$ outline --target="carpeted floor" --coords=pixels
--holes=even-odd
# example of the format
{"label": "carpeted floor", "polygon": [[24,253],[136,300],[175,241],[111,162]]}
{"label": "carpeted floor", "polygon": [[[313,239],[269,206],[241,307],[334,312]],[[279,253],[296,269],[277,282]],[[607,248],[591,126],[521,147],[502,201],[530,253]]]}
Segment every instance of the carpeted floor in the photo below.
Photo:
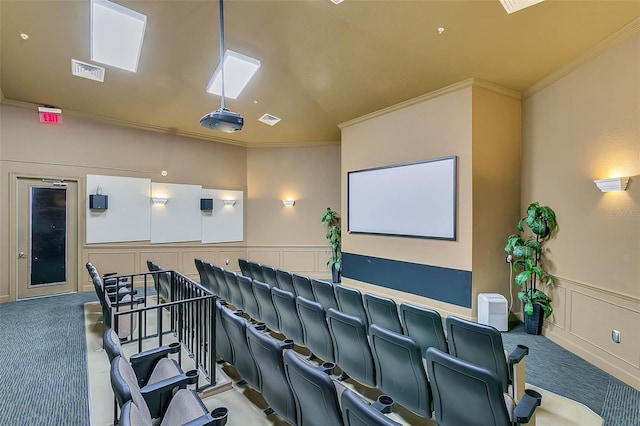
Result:
{"label": "carpeted floor", "polygon": [[[87,376],[87,361],[83,304],[96,299],[95,293],[79,293],[3,304],[0,307],[0,425],[46,426],[56,424],[85,426],[90,424]],[[633,389],[542,336],[529,336],[519,327],[503,335],[506,348],[511,349],[517,344],[525,344],[532,349],[526,364],[528,382],[582,403],[603,417],[605,426],[640,426],[640,391]]]}
{"label": "carpeted floor", "polygon": [[90,424],[88,397],[87,370],[83,303],[97,299],[95,293],[80,293],[15,302],[0,305],[0,410],[0,425],[26,426],[74,425],[85,426]]}

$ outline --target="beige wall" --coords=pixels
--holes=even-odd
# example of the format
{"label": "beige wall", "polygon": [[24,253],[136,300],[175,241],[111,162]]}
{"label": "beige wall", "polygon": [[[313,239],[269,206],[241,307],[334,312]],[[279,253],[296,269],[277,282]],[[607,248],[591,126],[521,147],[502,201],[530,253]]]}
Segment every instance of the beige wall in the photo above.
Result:
{"label": "beige wall", "polygon": [[[327,207],[340,211],[340,145],[329,146],[282,148],[248,148],[247,153],[247,244],[250,248],[248,252],[249,259],[314,276],[330,276],[325,264],[330,254],[326,249],[325,228],[319,221]],[[281,203],[282,199],[296,199],[294,207],[286,207]]]}
{"label": "beige wall", "polygon": [[[557,279],[558,286],[553,291],[555,313],[545,332],[549,337],[634,386],[640,389],[640,35],[636,34],[614,46],[545,89],[526,99],[523,104],[522,210],[530,201],[539,201],[553,208],[557,214],[560,229],[556,238],[548,244],[548,265]],[[627,191],[618,193],[601,193],[591,180],[620,176],[633,176]],[[622,330],[622,342],[618,345],[611,340],[611,329]]]}
{"label": "beige wall", "polygon": [[468,271],[472,271],[472,309],[465,308],[345,278],[345,283],[364,290],[388,296],[397,300],[424,304],[437,308],[443,315],[454,314],[472,318],[477,315],[476,298],[478,292],[498,292],[506,294],[508,286],[508,273],[503,254],[504,241],[518,219],[520,168],[520,101],[518,95],[482,83],[469,80],[344,125],[342,129],[342,184],[343,214],[346,214],[346,175],[348,171],[451,155],[458,156],[457,217],[457,240],[452,241],[357,234],[347,234],[343,225],[343,248],[345,252]]}

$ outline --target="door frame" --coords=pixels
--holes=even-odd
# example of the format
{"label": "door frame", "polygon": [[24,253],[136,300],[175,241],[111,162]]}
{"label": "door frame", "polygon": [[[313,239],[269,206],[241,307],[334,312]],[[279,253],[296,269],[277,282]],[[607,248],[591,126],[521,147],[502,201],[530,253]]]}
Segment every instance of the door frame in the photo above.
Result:
{"label": "door frame", "polygon": [[[77,216],[76,227],[76,241],[68,241],[68,244],[76,244],[77,250],[77,258],[76,273],[77,281],[72,291],[80,292],[83,288],[81,281],[83,267],[85,230],[85,218],[84,213],[86,205],[86,195],[85,180],[84,176],[63,175],[9,172],[9,238],[8,251],[7,255],[9,260],[9,302],[16,301],[18,293],[18,245],[17,236],[18,214],[18,185],[19,179],[33,179],[37,180],[48,179],[71,181],[75,182],[77,186],[76,214]],[[68,267],[73,268],[71,264]]]}

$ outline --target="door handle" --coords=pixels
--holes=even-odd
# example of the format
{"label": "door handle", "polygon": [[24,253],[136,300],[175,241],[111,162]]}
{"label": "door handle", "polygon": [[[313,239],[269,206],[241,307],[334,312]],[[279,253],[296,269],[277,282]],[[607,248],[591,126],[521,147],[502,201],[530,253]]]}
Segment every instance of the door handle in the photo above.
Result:
{"label": "door handle", "polygon": [[25,257],[25,253],[21,251],[21,252],[18,253],[18,257],[20,258],[24,258]]}

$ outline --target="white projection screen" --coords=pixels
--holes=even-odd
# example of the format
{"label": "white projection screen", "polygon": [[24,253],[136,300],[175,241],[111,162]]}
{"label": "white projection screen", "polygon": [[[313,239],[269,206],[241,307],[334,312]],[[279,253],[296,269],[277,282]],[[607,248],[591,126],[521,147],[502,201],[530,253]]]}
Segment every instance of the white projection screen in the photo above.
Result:
{"label": "white projection screen", "polygon": [[348,232],[353,233],[379,234],[450,240],[456,240],[456,196],[457,156],[450,156],[423,161],[348,172]]}

